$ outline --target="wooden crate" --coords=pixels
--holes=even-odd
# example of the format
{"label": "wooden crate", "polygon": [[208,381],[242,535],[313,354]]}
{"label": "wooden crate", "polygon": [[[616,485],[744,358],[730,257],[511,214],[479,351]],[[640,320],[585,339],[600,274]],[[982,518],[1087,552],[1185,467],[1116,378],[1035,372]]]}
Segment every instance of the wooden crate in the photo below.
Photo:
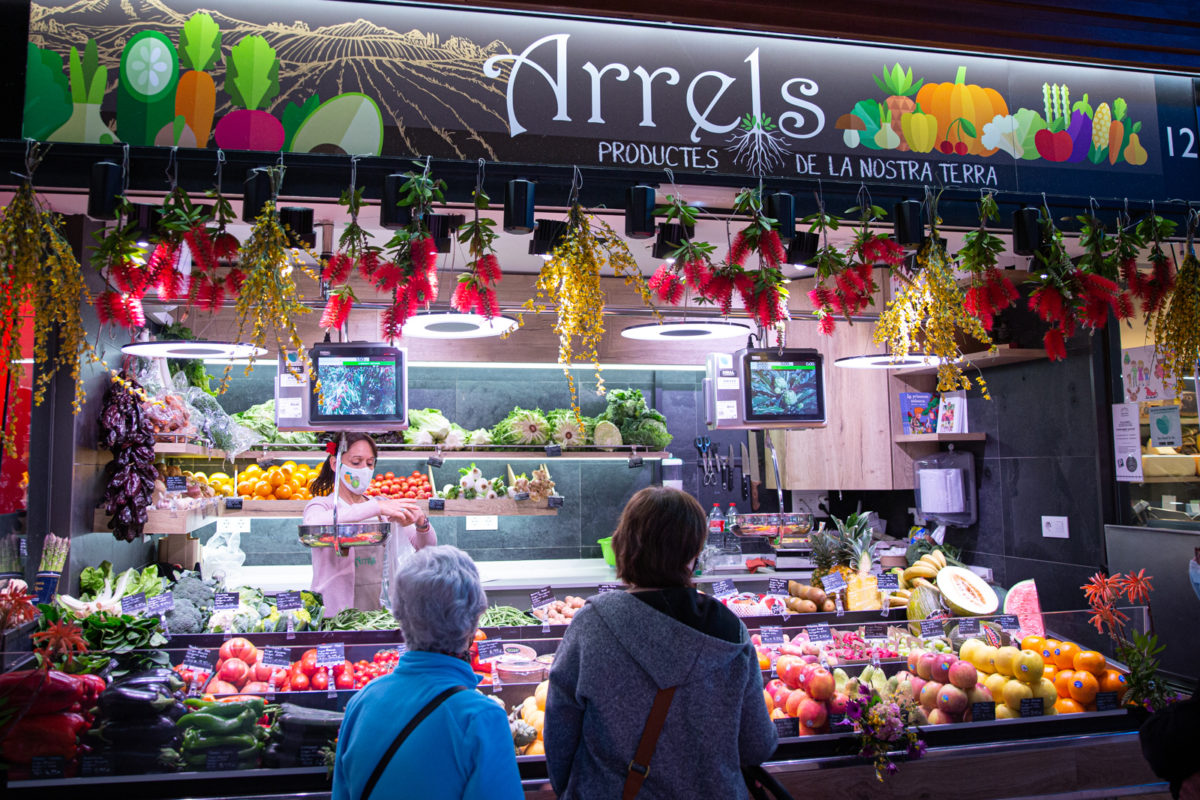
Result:
{"label": "wooden crate", "polygon": [[465,500],[445,500],[445,509],[428,511],[428,501],[421,501],[430,516],[464,517],[469,516],[546,516],[557,515],[559,509],[547,507],[546,501],[516,501],[510,498],[497,498],[495,499]]}
{"label": "wooden crate", "polygon": [[[220,513],[220,505],[224,499],[213,498],[198,506],[182,510],[172,510],[150,509],[147,513],[147,520],[143,530],[143,534],[166,534],[173,535],[190,533],[206,525],[215,523]],[[97,531],[109,530],[110,517],[101,508],[97,508],[94,517],[94,526]]]}

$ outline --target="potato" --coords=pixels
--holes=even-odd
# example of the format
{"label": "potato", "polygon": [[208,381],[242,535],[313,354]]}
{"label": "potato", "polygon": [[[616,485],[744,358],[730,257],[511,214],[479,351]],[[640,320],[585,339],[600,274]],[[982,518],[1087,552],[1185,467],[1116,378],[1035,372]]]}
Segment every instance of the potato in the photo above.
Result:
{"label": "potato", "polygon": [[836,606],[835,602],[831,599],[826,599],[822,605],[821,610],[825,612],[832,612],[836,611]]}
{"label": "potato", "polygon": [[818,611],[818,606],[811,600],[803,599],[799,601],[800,609],[800,613],[814,613]]}

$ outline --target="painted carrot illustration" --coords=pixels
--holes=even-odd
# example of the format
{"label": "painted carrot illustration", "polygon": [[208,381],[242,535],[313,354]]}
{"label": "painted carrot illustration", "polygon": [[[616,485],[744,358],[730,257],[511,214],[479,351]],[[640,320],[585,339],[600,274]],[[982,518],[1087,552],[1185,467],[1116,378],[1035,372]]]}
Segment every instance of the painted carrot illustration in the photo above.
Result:
{"label": "painted carrot illustration", "polygon": [[221,31],[208,13],[198,13],[191,16],[181,29],[179,44],[180,61],[187,71],[179,79],[175,96],[175,113],[177,117],[182,116],[195,137],[195,146],[202,148],[207,146],[212,127],[215,110],[216,90],[214,81],[208,71],[219,59],[221,52]]}

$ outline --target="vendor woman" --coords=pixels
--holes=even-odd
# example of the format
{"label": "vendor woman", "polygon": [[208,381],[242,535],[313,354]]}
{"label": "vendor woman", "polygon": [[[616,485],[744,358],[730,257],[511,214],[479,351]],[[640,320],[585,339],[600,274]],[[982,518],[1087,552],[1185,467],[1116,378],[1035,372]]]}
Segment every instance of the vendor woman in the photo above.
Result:
{"label": "vendor woman", "polygon": [[[303,521],[304,525],[327,525],[333,523],[335,501],[337,506],[339,524],[390,521],[392,529],[384,547],[351,547],[347,556],[338,555],[333,548],[312,548],[313,576],[312,590],[323,595],[325,614],[331,616],[347,608],[366,610],[378,609],[386,601],[388,576],[396,574],[399,563],[412,552],[437,543],[436,534],[418,502],[410,499],[367,498],[365,493],[372,480],[377,454],[375,442],[366,434],[350,432],[341,434],[326,446],[329,455],[310,487],[313,498],[305,507]],[[334,495],[336,451],[342,440],[345,444],[340,474]]]}

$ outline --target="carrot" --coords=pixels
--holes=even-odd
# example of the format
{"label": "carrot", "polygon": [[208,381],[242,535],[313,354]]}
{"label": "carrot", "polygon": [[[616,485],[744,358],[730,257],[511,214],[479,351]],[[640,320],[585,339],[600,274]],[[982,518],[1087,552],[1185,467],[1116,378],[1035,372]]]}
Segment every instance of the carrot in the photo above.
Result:
{"label": "carrot", "polygon": [[206,147],[211,133],[215,109],[216,92],[214,80],[208,72],[193,70],[183,74],[179,79],[176,91],[175,112],[177,116],[183,116],[196,139],[196,146],[202,148]]}
{"label": "carrot", "polygon": [[1110,164],[1115,164],[1122,152],[1121,147],[1124,141],[1124,122],[1113,118],[1110,125],[1108,144],[1109,153],[1108,158]]}

